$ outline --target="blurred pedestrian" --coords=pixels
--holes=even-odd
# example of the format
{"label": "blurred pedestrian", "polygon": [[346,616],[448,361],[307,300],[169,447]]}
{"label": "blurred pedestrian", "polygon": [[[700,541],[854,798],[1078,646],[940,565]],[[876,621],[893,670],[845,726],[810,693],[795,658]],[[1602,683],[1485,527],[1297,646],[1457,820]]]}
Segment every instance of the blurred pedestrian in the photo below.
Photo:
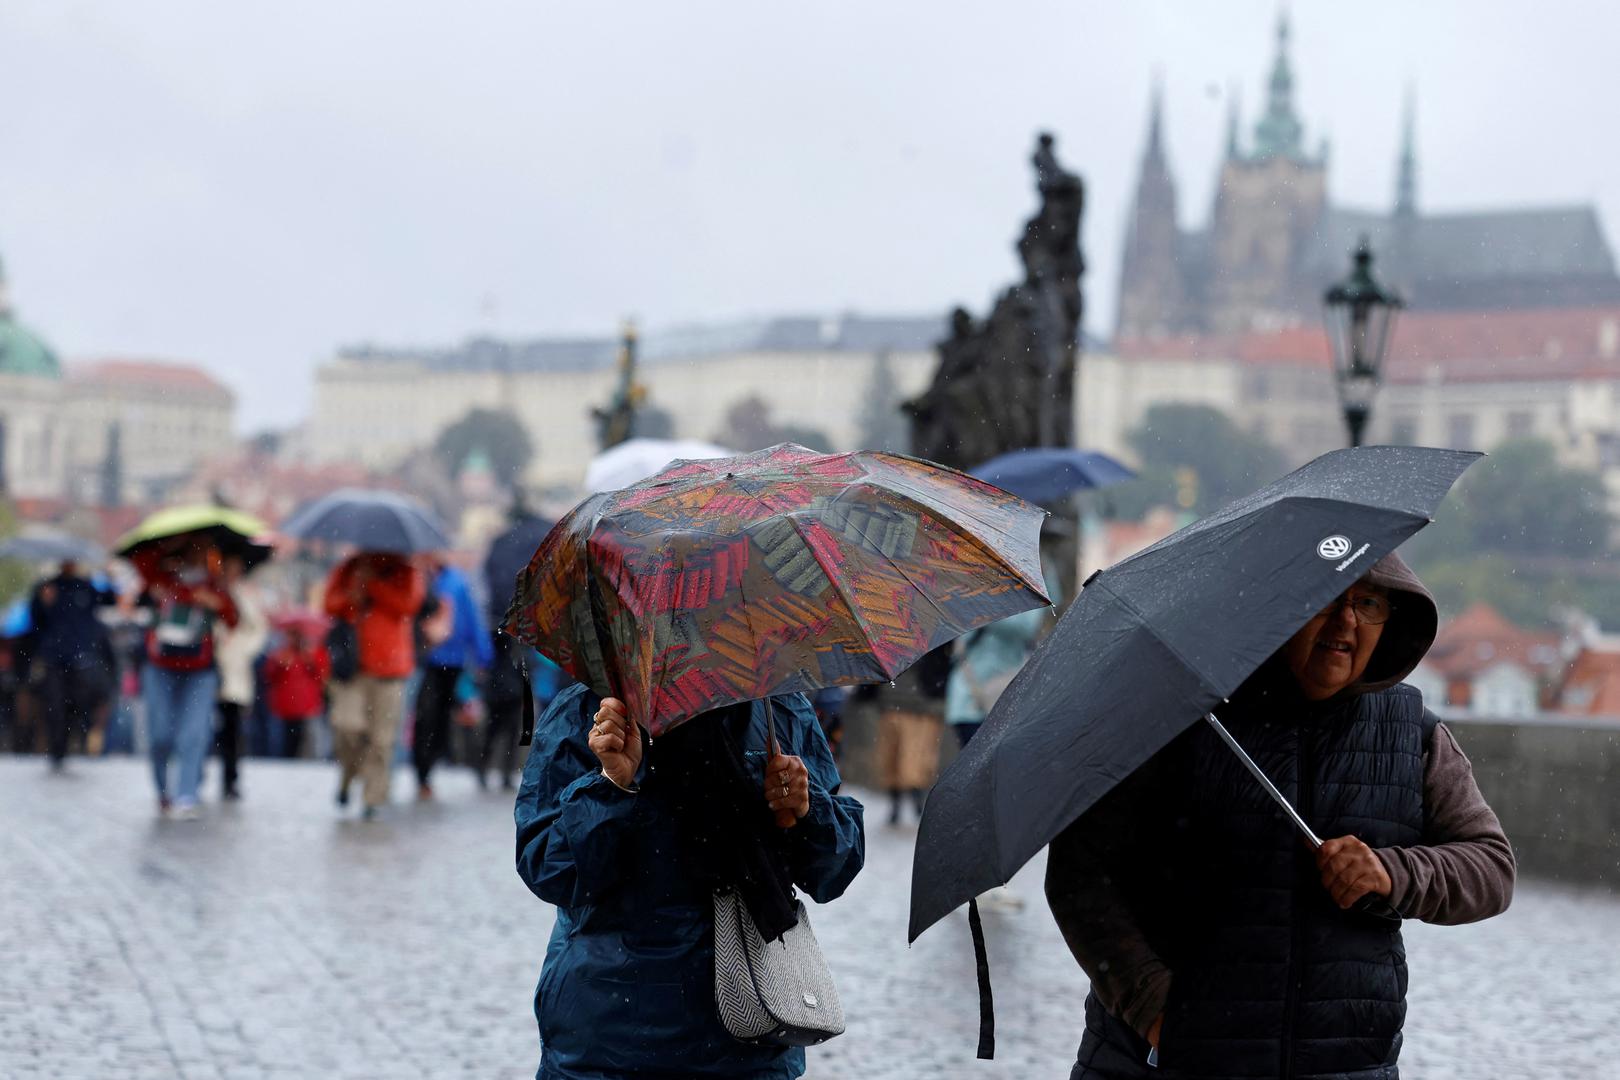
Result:
{"label": "blurred pedestrian", "polygon": [[62,771],[72,738],[87,736],[94,715],[111,697],[116,687],[108,630],[96,615],[99,609],[117,603],[113,591],[97,585],[81,574],[77,562],[65,561],[56,575],[38,584],[30,601],[32,648],[31,680],[46,732],[48,757],[52,771]]}
{"label": "blurred pedestrian", "polygon": [[957,655],[946,690],[945,715],[961,746],[965,746],[977,731],[1002,693],[1027,661],[1042,633],[1053,621],[1048,610],[1043,608],[1024,612],[974,630],[958,640]]}
{"label": "blurred pedestrian", "polygon": [[153,622],[146,636],[146,665],[141,678],[155,782],[161,813],[170,813],[169,765],[171,757],[178,757],[178,785],[171,809],[177,819],[195,819],[203,768],[211,739],[218,681],[216,668],[216,628],[231,628],[239,621],[235,604],[224,581],[218,548],[202,533],[187,533],[136,550],[130,557],[146,585],[145,602],[154,609]]}
{"label": "blurred pedestrian", "polygon": [[810,697],[818,722],[827,741],[835,762],[841,761],[841,749],[844,736],[844,710],[851,696],[851,690],[847,687],[827,687],[817,691]]}
{"label": "blurred pedestrian", "polygon": [[877,734],[877,763],[881,785],[890,794],[889,825],[898,825],[902,819],[902,800],[909,797],[916,815],[920,818],[926,793],[937,777],[946,684],[951,668],[951,647],[947,644],[929,652],[879,692],[880,711]]}
{"label": "blurred pedestrian", "polygon": [[532,695],[536,710],[544,710],[569,680],[556,665],[526,644],[497,630],[492,636],[494,659],[489,669],[485,689],[486,717],[476,769],[479,788],[487,788],[489,771],[493,765],[499,774],[502,790],[512,790],[512,774],[519,761],[517,731],[522,715],[525,694]]}
{"label": "blurred pedestrian", "polygon": [[434,797],[430,782],[432,769],[449,747],[452,719],[457,710],[457,688],[465,672],[487,670],[493,659],[492,646],[480,610],[474,600],[466,574],[447,562],[438,562],[430,591],[439,605],[433,617],[440,622],[442,638],[433,642],[423,659],[421,679],[416,698],[412,751],[420,801]]}
{"label": "blurred pedestrian", "polygon": [[404,687],[415,666],[414,619],[426,594],[426,576],[403,555],[362,552],[335,567],[326,585],[324,612],[341,623],[333,633],[349,637],[343,658],[333,654],[330,719],[340,775],[337,803],[347,807],[351,782],[358,776],[363,782],[363,816],[369,820],[388,800],[394,744],[402,717]]}
{"label": "blurred pedestrian", "polygon": [[233,553],[221,557],[222,581],[237,610],[237,624],[219,633],[216,662],[219,678],[215,747],[222,765],[222,798],[228,801],[240,799],[239,768],[244,714],[252,707],[255,691],[255,664],[263,652],[269,637],[269,622],[254,588],[246,579],[246,563],[241,555]]}
{"label": "blurred pedestrian", "polygon": [[264,669],[269,711],[276,728],[276,755],[287,760],[301,757],[306,733],[311,722],[321,715],[331,668],[329,655],[324,645],[313,637],[307,624],[293,623],[286,627],[283,642],[267,656]]}

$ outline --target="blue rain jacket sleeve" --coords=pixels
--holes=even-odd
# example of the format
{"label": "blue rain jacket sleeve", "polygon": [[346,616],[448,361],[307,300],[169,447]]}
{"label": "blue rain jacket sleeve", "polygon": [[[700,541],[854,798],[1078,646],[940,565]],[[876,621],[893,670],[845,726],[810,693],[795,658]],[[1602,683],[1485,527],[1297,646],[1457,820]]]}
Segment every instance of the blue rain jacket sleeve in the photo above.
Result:
{"label": "blue rain jacket sleeve", "polygon": [[531,890],[543,900],[566,909],[590,907],[617,884],[626,862],[619,856],[627,830],[634,828],[639,797],[621,790],[602,774],[598,761],[586,743],[594,701],[581,685],[556,697],[538,722],[515,808],[518,873]]}
{"label": "blue rain jacket sleeve", "polygon": [[782,725],[778,714],[778,736],[781,740],[784,726],[792,729],[784,750],[802,758],[809,774],[810,810],[789,832],[791,873],[794,883],[819,904],[839,898],[864,865],[864,835],[863,806],[854,798],[838,794],[842,781],[829,747],[808,699],[797,694],[775,698],[778,709],[792,712],[791,725]]}

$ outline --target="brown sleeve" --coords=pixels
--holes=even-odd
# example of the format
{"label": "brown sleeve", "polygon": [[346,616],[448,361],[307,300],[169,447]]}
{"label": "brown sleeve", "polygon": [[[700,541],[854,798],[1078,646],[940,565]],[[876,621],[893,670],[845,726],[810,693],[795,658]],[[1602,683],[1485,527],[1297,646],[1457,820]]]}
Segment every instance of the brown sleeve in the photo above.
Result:
{"label": "brown sleeve", "polygon": [[1101,1005],[1145,1038],[1150,1025],[1165,1010],[1172,974],[1145,937],[1113,876],[1120,862],[1119,841],[1139,834],[1133,823],[1149,789],[1140,781],[1149,770],[1145,768],[1096,806],[1089,814],[1059,835],[1050,845],[1045,882],[1047,900],[1067,945],[1089,979]]}
{"label": "brown sleeve", "polygon": [[1501,913],[1511,902],[1517,863],[1501,824],[1479,790],[1469,761],[1444,723],[1437,725],[1433,731],[1425,762],[1425,832],[1423,846],[1382,848],[1375,851],[1392,880],[1391,902],[1403,916],[1437,924],[1454,925],[1482,920]]}

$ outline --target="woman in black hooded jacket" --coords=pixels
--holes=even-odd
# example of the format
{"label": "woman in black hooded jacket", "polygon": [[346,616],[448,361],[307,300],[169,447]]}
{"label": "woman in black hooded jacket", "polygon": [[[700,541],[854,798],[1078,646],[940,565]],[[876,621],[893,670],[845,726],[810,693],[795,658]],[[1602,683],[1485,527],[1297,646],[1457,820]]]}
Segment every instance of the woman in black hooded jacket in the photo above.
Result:
{"label": "woman in black hooded jacket", "polygon": [[1419,691],[1402,683],[1433,642],[1439,618],[1432,597],[1400,559],[1391,554],[1303,628],[1217,711],[1222,721],[1325,842],[1314,852],[1213,732],[1202,724],[1175,741],[1051,845],[1045,889],[1071,951],[1090,977],[1084,1034],[1071,1080],[1110,1080],[1121,1077],[1308,1077],[1317,1080],[1396,1080],[1407,982],[1401,918],[1456,925],[1498,915],[1510,902],[1516,867],[1511,849],[1451,733],[1424,709]]}

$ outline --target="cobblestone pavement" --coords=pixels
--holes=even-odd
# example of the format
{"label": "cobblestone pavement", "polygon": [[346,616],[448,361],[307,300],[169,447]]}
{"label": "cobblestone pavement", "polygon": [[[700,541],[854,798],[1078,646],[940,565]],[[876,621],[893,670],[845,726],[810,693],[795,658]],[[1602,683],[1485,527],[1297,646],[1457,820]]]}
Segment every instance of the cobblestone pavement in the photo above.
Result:
{"label": "cobblestone pavement", "polygon": [[[514,876],[509,795],[479,793],[465,774],[445,772],[435,804],[400,803],[371,826],[338,816],[331,804],[333,772],[325,766],[248,761],[241,805],[206,805],[200,822],[158,822],[145,769],[133,761],[75,762],[67,776],[49,777],[40,758],[0,761],[0,1078],[130,1078],[519,1078],[532,1076],[539,1052],[530,1007],[551,914]],[[975,1063],[976,993],[966,920],[958,913],[907,949],[904,936],[912,829],[872,822],[867,870],[842,901],[812,913],[851,1018],[847,1035],[809,1053],[811,1077],[1065,1077],[1073,1057],[1085,984],[1039,899],[1040,865],[1028,868],[1014,885],[1030,902],[1023,912],[986,914],[997,1005],[1000,1055],[995,1063]],[[1525,883],[1507,917],[1469,929],[1414,927],[1408,936],[1413,980],[1404,1073],[1418,1079],[1619,1076],[1620,897]]]}

